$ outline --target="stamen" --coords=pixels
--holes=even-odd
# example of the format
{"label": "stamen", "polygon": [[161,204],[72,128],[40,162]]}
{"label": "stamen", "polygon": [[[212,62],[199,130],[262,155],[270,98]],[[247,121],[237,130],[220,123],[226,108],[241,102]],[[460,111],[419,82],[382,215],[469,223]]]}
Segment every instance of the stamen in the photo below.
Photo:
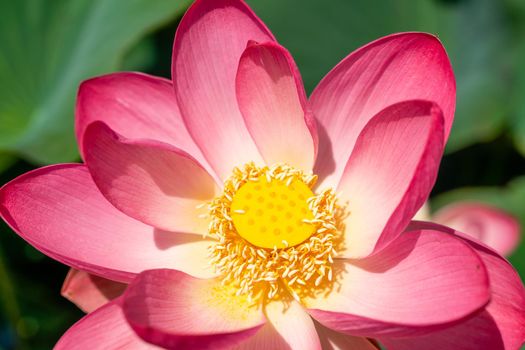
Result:
{"label": "stamen", "polygon": [[[209,235],[218,241],[210,247],[211,264],[222,276],[224,284],[236,286],[238,295],[247,294],[249,299],[256,302],[262,298],[274,299],[288,293],[297,300],[329,291],[340,272],[333,263],[337,252],[342,249],[343,241],[342,237],[345,209],[339,206],[334,192],[328,188],[317,195],[311,195],[311,190],[317,180],[317,175],[307,174],[284,164],[278,164],[271,167],[257,167],[251,162],[242,168],[235,168],[232,175],[225,183],[223,195],[214,199],[208,206],[211,221],[209,225]],[[257,212],[253,210],[258,205],[251,205],[249,210],[242,206],[248,204],[248,200],[257,201],[257,197],[245,185],[260,186],[260,192],[267,188],[269,198],[275,199],[266,203],[270,216],[276,211],[280,213],[284,208],[277,199],[284,201],[287,195],[299,194],[304,202],[305,217],[290,223],[281,218],[281,226],[274,224],[272,229],[281,231],[272,233],[276,237],[287,234],[286,239],[270,240],[266,246],[258,246],[248,241],[240,235],[236,227],[241,217],[248,222]],[[300,202],[293,202],[294,208],[283,212],[294,217],[300,210]],[[298,189],[305,184],[310,190],[309,198]],[[296,234],[308,234],[298,242],[290,243],[289,239],[297,239]],[[280,180],[288,189],[280,192],[276,189]],[[231,208],[234,201],[241,207]],[[237,201],[240,192],[244,201]],[[260,232],[259,235],[269,235],[271,232]],[[256,237],[254,242],[258,244],[260,237]]]}

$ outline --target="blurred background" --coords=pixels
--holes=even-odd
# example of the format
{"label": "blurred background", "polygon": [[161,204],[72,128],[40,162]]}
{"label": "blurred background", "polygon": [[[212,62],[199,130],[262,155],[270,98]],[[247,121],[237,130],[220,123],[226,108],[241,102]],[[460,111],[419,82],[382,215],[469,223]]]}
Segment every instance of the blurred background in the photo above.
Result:
{"label": "blurred background", "polygon": [[[473,199],[492,204],[509,211],[525,225],[525,0],[332,0],[328,2],[313,0],[247,0],[283,45],[291,51],[300,69],[308,92],[339,61],[354,49],[381,36],[400,31],[426,31],[438,35],[447,49],[455,71],[458,88],[456,117],[436,186],[432,194],[431,209],[435,210],[452,201]],[[0,185],[27,171],[46,164],[79,161],[73,130],[75,95],[80,82],[89,77],[115,71],[135,70],[169,78],[172,42],[177,25],[190,1],[183,0],[0,0]],[[33,249],[1,222],[0,227],[0,349],[50,349],[62,333],[84,314],[59,295],[67,268]],[[525,240],[509,259],[525,278]]]}

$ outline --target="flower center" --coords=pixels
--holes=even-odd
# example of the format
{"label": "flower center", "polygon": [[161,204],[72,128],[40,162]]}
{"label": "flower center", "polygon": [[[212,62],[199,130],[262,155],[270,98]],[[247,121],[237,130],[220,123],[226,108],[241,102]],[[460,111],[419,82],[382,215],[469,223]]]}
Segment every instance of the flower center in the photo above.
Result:
{"label": "flower center", "polygon": [[282,180],[262,176],[252,181],[246,182],[234,195],[231,206],[231,215],[233,223],[239,235],[253,245],[264,248],[284,248],[297,245],[311,236],[315,231],[315,225],[309,222],[314,218],[306,200],[314,196],[311,190],[303,181],[294,179],[288,184]]}
{"label": "flower center", "polygon": [[285,298],[290,295],[299,300],[305,297],[312,296],[330,291],[339,273],[333,259],[342,247],[344,230],[343,223],[345,212],[344,208],[338,205],[335,193],[330,189],[315,195],[312,189],[317,179],[315,175],[305,173],[286,165],[278,164],[271,167],[257,167],[252,162],[241,168],[235,168],[229,179],[225,181],[223,193],[208,204],[210,221],[208,234],[217,241],[210,246],[211,263],[222,278],[223,283],[233,288],[238,295],[245,294],[251,300]]}

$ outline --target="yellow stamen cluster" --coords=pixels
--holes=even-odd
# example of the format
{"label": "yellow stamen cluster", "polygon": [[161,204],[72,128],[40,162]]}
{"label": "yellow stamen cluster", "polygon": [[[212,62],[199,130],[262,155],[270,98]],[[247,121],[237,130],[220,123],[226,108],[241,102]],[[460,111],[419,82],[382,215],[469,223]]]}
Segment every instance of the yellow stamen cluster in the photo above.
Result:
{"label": "yellow stamen cluster", "polygon": [[235,168],[232,175],[225,183],[223,194],[212,201],[209,205],[210,222],[209,227],[209,235],[218,241],[210,247],[211,261],[216,270],[223,278],[223,284],[235,285],[238,295],[244,294],[256,301],[264,297],[275,300],[288,292],[295,298],[299,299],[328,291],[332,286],[338,272],[334,270],[334,258],[342,246],[343,219],[344,211],[337,203],[335,193],[331,190],[326,190],[309,198],[304,198],[310,211],[301,222],[313,233],[303,241],[293,246],[284,241],[279,246],[274,244],[273,248],[257,246],[243,238],[236,229],[233,216],[245,214],[241,208],[232,213],[232,203],[242,186],[249,183],[257,183],[264,179],[267,184],[280,182],[288,186],[300,181],[312,189],[317,179],[315,175],[305,173],[286,165],[280,164],[269,167],[258,167],[251,163],[241,168]]}

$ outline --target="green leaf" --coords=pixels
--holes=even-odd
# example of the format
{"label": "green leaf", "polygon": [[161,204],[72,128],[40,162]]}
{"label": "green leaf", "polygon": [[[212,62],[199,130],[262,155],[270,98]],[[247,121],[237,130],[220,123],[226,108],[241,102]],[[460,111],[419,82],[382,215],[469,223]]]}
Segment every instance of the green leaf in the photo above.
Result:
{"label": "green leaf", "polygon": [[[505,187],[492,187],[464,188],[455,190],[441,194],[432,199],[431,203],[432,209],[438,209],[450,203],[458,201],[477,201],[493,205],[502,209],[515,216],[520,222],[522,229],[522,235],[525,227],[525,176],[514,179]],[[525,256],[525,240],[523,239],[519,247],[512,255],[509,260],[516,268],[524,280],[525,278],[525,261],[522,256]]]}
{"label": "green leaf", "polygon": [[507,55],[506,46],[507,29],[504,25],[504,20],[502,2],[487,0],[466,0],[454,6],[441,6],[438,32],[449,54],[453,65],[457,83],[457,106],[455,120],[447,146],[447,152],[455,151],[477,142],[489,142],[502,132],[508,110],[507,96],[509,91],[505,78]]}
{"label": "green leaf", "polygon": [[77,158],[77,151],[73,129],[74,101],[79,82],[87,78],[117,70],[126,51],[150,30],[182,13],[190,1],[172,0],[155,1],[147,0],[57,0],[50,1],[32,0],[0,1],[0,12],[2,16],[0,23],[0,126],[0,149],[21,153],[26,159],[40,163],[68,162]]}
{"label": "green leaf", "polygon": [[124,71],[144,71],[151,67],[155,62],[155,44],[154,39],[151,35],[139,41],[135,46],[133,46],[123,59],[121,63],[121,69]]}
{"label": "green leaf", "polygon": [[2,172],[9,167],[16,161],[16,157],[14,155],[6,153],[0,152],[0,173]]}
{"label": "green leaf", "polygon": [[504,62],[502,56],[505,33],[503,25],[501,2],[489,0],[468,0],[446,3],[429,0],[333,0],[327,3],[314,0],[249,0],[255,11],[265,21],[281,43],[290,50],[300,67],[307,90],[311,91],[322,77],[336,64],[349,53],[360,46],[379,37],[401,31],[424,31],[437,34],[443,42],[449,54],[456,74],[458,93],[456,119],[448,145],[448,151],[454,151],[478,141],[487,141],[498,135],[502,127],[505,108],[504,98],[506,94],[502,71]]}
{"label": "green leaf", "polygon": [[511,103],[512,107],[511,131],[515,142],[516,147],[525,157],[525,64],[525,42],[523,38],[525,35],[525,5],[522,1],[519,5],[517,1],[511,8],[516,18],[516,24],[514,30],[514,38],[516,39],[513,48],[514,50],[512,60],[514,75],[514,86]]}

